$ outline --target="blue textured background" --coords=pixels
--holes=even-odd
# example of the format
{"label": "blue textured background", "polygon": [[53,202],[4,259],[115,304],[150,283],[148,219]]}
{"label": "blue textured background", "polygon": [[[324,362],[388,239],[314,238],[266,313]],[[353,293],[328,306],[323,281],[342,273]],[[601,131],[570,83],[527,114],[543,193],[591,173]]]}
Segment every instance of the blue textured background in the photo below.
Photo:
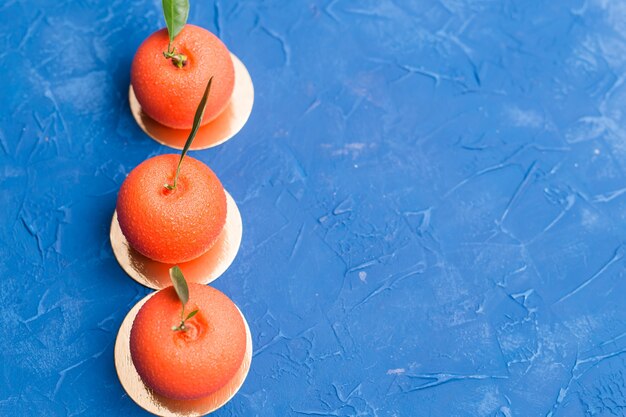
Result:
{"label": "blue textured background", "polygon": [[[568,416],[626,416],[625,205],[626,201],[626,2],[614,0],[512,1],[507,0],[359,1],[338,0],[202,2],[193,0],[189,21],[215,31],[248,67],[256,87],[256,102],[250,121],[236,138],[217,148],[192,154],[213,168],[242,209],[244,240],[236,262],[216,284],[242,308],[251,326],[255,348],[252,370],[240,393],[216,416]],[[141,40],[163,25],[159,0],[7,1],[0,6],[0,164],[0,241],[0,416],[145,416],[123,392],[113,366],[113,343],[122,318],[149,291],[125,276],[112,255],[108,235],[117,192],[128,171],[148,157],[170,151],[147,138],[134,123],[127,102],[130,61]]]}

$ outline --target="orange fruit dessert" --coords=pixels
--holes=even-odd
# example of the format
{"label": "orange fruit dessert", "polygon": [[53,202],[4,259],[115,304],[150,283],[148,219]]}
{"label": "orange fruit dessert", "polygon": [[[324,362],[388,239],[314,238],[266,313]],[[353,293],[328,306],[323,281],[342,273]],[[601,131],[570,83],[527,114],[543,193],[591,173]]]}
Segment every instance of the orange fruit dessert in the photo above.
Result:
{"label": "orange fruit dessert", "polygon": [[227,207],[225,191],[220,181],[210,168],[200,161],[188,156],[181,166],[176,189],[168,189],[165,185],[171,183],[175,175],[180,155],[166,154],[148,159],[133,169],[123,183],[118,196],[116,209],[120,228],[132,248],[148,258],[168,264],[181,263],[194,259],[205,253],[213,246],[223,229],[226,221]]}
{"label": "orange fruit dessert", "polygon": [[188,400],[206,397],[227,384],[235,375],[242,365],[246,351],[246,331],[244,322],[241,314],[233,302],[223,293],[211,287],[189,283],[189,297],[184,313],[198,310],[192,317],[184,321],[184,330],[176,327],[181,325],[181,303],[173,286],[160,290],[141,307],[133,323],[130,336],[130,348],[132,361],[143,382],[156,393],[168,398],[183,400]]}
{"label": "orange fruit dessert", "polygon": [[234,66],[228,49],[215,35],[203,28],[187,24],[176,37],[174,44],[178,53],[184,54],[186,60],[180,68],[173,60],[164,58],[164,51],[168,50],[169,36],[166,28],[152,34],[141,44],[136,53],[131,66],[131,84],[137,99],[145,113],[156,121],[171,128],[182,129],[191,129],[197,104],[200,100],[205,86],[210,77],[214,76],[211,96],[207,103],[201,126],[213,120],[226,108],[232,95],[234,84]]}

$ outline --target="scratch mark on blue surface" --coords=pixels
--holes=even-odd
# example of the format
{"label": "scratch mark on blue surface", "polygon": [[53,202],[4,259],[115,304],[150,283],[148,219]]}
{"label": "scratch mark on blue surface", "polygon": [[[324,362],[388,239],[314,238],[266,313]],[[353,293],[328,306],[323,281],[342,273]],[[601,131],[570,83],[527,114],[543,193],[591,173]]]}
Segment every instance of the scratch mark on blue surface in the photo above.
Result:
{"label": "scratch mark on blue surface", "polygon": [[336,411],[332,412],[327,411],[305,410],[298,410],[291,407],[291,411],[299,414],[313,416],[327,416],[340,417],[340,416]]}
{"label": "scratch mark on blue surface", "polygon": [[472,180],[483,175],[503,169],[514,165],[510,163],[500,163],[495,165],[494,165],[481,170],[464,179],[456,185],[443,195],[444,199],[448,197],[454,192]]}
{"label": "scratch mark on blue surface", "polygon": [[358,307],[363,305],[376,296],[386,291],[393,289],[396,285],[405,280],[414,276],[423,274],[425,270],[425,265],[422,263],[418,263],[415,268],[405,273],[399,274],[396,276],[392,276],[385,280],[384,282],[371,292],[363,299],[352,307],[349,311],[352,311]]}
{"label": "scratch mark on blue surface", "polygon": [[303,223],[299,230],[298,234],[295,241],[290,254],[289,261],[293,260],[294,255],[301,244],[304,228],[305,227],[304,223]]}
{"label": "scratch mark on blue surface", "polygon": [[[517,293],[513,293],[509,295],[513,300],[517,302],[526,309],[529,314],[538,311],[536,310],[538,309],[529,307],[527,304],[529,297],[536,291],[532,288],[523,292]],[[526,267],[527,266],[522,267],[525,269]],[[521,299],[521,303],[520,301],[519,299]]]}
{"label": "scratch mark on blue surface", "polygon": [[574,205],[576,201],[575,195],[572,194],[567,196],[565,200],[566,205],[552,221],[536,236],[528,243],[534,242],[538,238],[547,232],[555,226],[571,209]]}
{"label": "scratch mark on blue surface", "polygon": [[5,135],[2,129],[0,127],[0,146],[5,154],[6,155],[8,156],[9,154],[8,144],[7,144]]}
{"label": "scratch mark on blue surface", "polygon": [[605,346],[609,344],[615,343],[618,340],[626,336],[626,332],[624,332],[614,337],[599,344],[600,347]]}
{"label": "scratch mark on blue surface", "polygon": [[337,205],[333,210],[333,215],[340,215],[346,213],[350,213],[352,210],[353,201],[351,196],[349,196]]}
{"label": "scratch mark on blue surface", "polygon": [[52,398],[55,399],[62,384],[63,383],[68,372],[82,365],[92,358],[87,358],[71,366],[66,368],[59,372],[59,377],[52,395]]}
{"label": "scratch mark on blue surface", "polygon": [[456,381],[473,380],[502,379],[506,379],[509,377],[505,375],[495,375],[475,374],[465,375],[442,373],[430,373],[426,374],[412,374],[407,376],[411,378],[431,380],[432,382],[425,383],[416,387],[409,389],[403,392],[410,392],[419,391]]}
{"label": "scratch mark on blue surface", "polygon": [[37,309],[37,313],[33,316],[29,318],[24,320],[24,323],[29,323],[37,319],[43,315],[46,311],[46,309],[42,306],[50,292],[50,288],[47,288],[44,293],[41,297],[38,304]]}
{"label": "scratch mark on blue surface", "polygon": [[216,0],[214,4],[214,23],[216,30],[218,38],[222,37],[221,13],[221,8],[220,1]]}
{"label": "scratch mark on blue surface", "polygon": [[317,108],[318,108],[321,103],[321,101],[320,100],[316,98],[316,99],[312,101],[303,114],[304,115],[308,114]]}
{"label": "scratch mark on blue surface", "polygon": [[29,24],[25,33],[17,47],[18,50],[23,50],[26,43],[32,36],[36,31],[37,27],[41,22],[44,16],[44,14],[39,10],[37,14],[31,23]]}
{"label": "scratch mark on blue surface", "polygon": [[589,285],[605,272],[611,266],[622,259],[623,259],[624,255],[624,246],[620,245],[615,251],[611,259],[607,262],[594,274],[589,278],[555,302],[557,304],[573,296]]}
{"label": "scratch mark on blue surface", "polygon": [[332,9],[333,9],[334,5],[339,1],[337,0],[331,0],[327,5],[322,8],[322,11],[329,17],[337,23],[341,23],[339,19]]}
{"label": "scratch mark on blue surface", "polygon": [[253,358],[259,355],[267,349],[272,346],[283,340],[287,340],[287,338],[281,331],[272,338],[269,342],[258,348],[257,348],[253,354]]}
{"label": "scratch mark on blue surface", "polygon": [[514,193],[510,199],[500,219],[499,223],[502,224],[506,218],[512,206],[526,187],[530,181],[535,171],[536,171],[537,161],[533,161],[533,162],[526,172],[522,180],[516,189]]}
{"label": "scratch mark on blue surface", "polygon": [[422,68],[416,67],[406,64],[397,64],[400,68],[404,70],[409,74],[413,74],[423,76],[432,80],[433,80],[435,87],[439,86],[442,80],[462,85],[462,86],[467,88],[467,86],[463,80],[459,77],[452,77],[441,74],[440,73]]}
{"label": "scratch mark on blue surface", "polygon": [[345,272],[349,272],[347,273],[358,271],[369,267],[375,265],[379,264],[379,259],[372,259],[374,260],[367,261],[365,262],[350,268]]}
{"label": "scratch mark on blue surface", "polygon": [[70,132],[67,126],[67,124],[56,99],[54,95],[48,85],[44,91],[44,96],[50,99],[56,111],[57,115],[61,121],[64,131],[67,136],[68,143],[71,148],[72,140]]}
{"label": "scratch mark on blue surface", "polygon": [[42,260],[45,258],[45,252],[41,238],[41,237],[37,231],[30,225],[28,223],[25,218],[21,215],[21,220],[23,225],[29,234],[36,239],[37,245],[38,250]]}
{"label": "scratch mark on blue surface", "polygon": [[617,198],[625,193],[626,193],[626,187],[607,193],[603,194],[599,194],[592,197],[592,201],[595,202],[604,203],[609,202]]}
{"label": "scratch mark on blue surface", "polygon": [[286,66],[290,65],[290,48],[286,40],[280,35],[276,32],[264,26],[261,26],[261,29],[272,38],[278,41],[281,47],[282,52],[284,57],[284,65]]}
{"label": "scratch mark on blue surface", "polygon": [[282,231],[289,227],[289,223],[285,223],[287,224],[282,225],[279,229],[273,232],[264,239],[257,244],[255,246],[254,251],[255,251],[262,247],[270,241],[275,237],[281,234]]}

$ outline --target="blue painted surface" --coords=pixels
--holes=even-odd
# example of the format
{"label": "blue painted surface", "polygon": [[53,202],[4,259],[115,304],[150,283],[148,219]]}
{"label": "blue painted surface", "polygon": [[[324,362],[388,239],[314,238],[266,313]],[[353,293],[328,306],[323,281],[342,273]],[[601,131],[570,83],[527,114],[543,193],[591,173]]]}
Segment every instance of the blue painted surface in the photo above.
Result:
{"label": "blue painted surface", "polygon": [[[241,392],[216,416],[626,416],[625,210],[626,206],[626,3],[606,0],[520,1],[499,0],[367,1],[295,1],[193,2],[189,21],[215,31],[247,66],[256,85],[256,103],[250,120],[238,137],[215,149],[192,153],[214,169],[239,205],[244,220],[244,239],[236,262],[215,285],[234,299],[250,322],[255,348],[252,370]],[[144,38],[163,25],[159,1],[5,1],[0,7],[0,79],[4,80],[0,112],[0,206],[5,219],[0,224],[0,416],[145,416],[123,392],[113,368],[113,343],[125,313],[149,291],[128,278],[115,262],[107,237],[118,188],[128,172],[145,158],[170,151],[147,138],[136,125],[128,109],[129,68],[134,51]]]}

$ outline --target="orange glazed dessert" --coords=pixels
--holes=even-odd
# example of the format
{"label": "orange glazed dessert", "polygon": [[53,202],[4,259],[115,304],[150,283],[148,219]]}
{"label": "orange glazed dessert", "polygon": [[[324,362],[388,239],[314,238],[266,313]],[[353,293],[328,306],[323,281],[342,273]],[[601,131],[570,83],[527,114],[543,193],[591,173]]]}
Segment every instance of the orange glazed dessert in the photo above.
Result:
{"label": "orange glazed dessert", "polygon": [[[169,264],[182,263],[196,258],[208,251],[214,244],[225,226],[227,210],[226,195],[221,182],[209,167],[200,161],[188,156],[182,165],[180,155],[167,154],[150,158],[133,169],[123,183],[119,192],[116,209],[120,228],[131,247],[150,259]],[[177,176],[177,164],[180,170]]]}
{"label": "orange glazed dessert", "polygon": [[246,330],[243,317],[233,302],[221,292],[211,287],[190,283],[188,287],[188,300],[181,305],[182,298],[175,287],[171,286],[159,291],[142,306],[133,323],[130,336],[130,349],[132,361],[139,375],[146,386],[158,394],[171,399],[189,400],[207,397],[227,384],[236,374],[242,365],[246,351]]}
{"label": "orange glazed dessert", "polygon": [[210,77],[214,77],[211,96],[206,105],[206,109],[201,126],[213,120],[227,107],[233,92],[235,77],[234,66],[228,49],[217,37],[207,30],[187,23],[174,37],[166,28],[152,34],[141,44],[136,53],[131,66],[131,84],[137,99],[145,113],[157,122],[169,127],[179,129],[192,129],[196,104],[200,101],[204,86]]}

